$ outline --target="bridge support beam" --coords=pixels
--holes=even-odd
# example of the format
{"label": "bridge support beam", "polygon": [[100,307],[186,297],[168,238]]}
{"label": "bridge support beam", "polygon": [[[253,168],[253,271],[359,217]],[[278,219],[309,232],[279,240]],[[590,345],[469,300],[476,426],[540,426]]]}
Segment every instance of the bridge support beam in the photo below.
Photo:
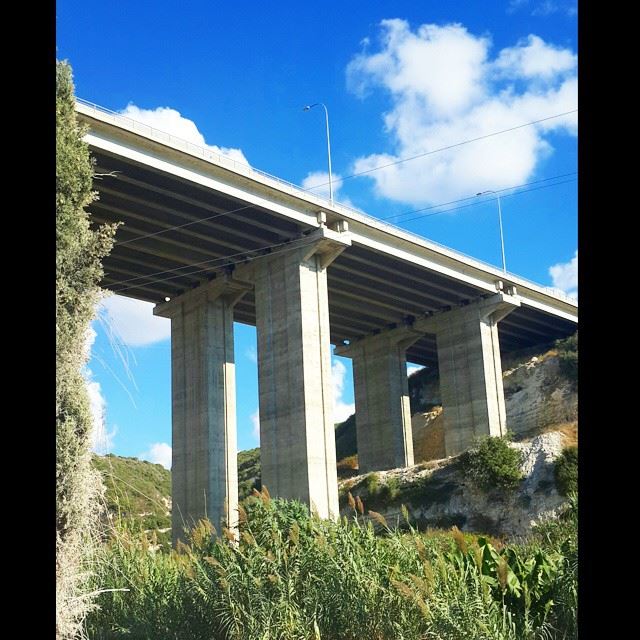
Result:
{"label": "bridge support beam", "polygon": [[406,349],[423,335],[403,327],[364,338],[347,346],[337,346],[334,354],[352,358],[355,391],[356,423],[359,473],[410,466],[414,465],[412,430],[406,364]]}
{"label": "bridge support beam", "polygon": [[172,537],[174,545],[183,537],[183,529],[206,515],[219,531],[221,526],[236,528],[238,503],[235,377],[233,332],[233,307],[252,284],[222,277],[154,308],[154,315],[171,318],[172,380]]}
{"label": "bridge support beam", "polygon": [[506,415],[502,377],[501,359],[498,337],[498,322],[520,305],[518,297],[502,293],[498,293],[490,297],[420,320],[414,324],[414,329],[421,329],[426,333],[436,333],[440,386],[443,410],[446,455],[455,455],[472,447],[475,436],[498,436],[506,434]]}
{"label": "bridge support beam", "polygon": [[333,231],[322,226],[296,248],[262,258],[251,266],[255,283],[256,320],[258,347],[260,438],[262,481],[272,495],[306,502],[323,518],[339,517],[336,467],[328,302],[326,268],[350,243],[348,233]]}

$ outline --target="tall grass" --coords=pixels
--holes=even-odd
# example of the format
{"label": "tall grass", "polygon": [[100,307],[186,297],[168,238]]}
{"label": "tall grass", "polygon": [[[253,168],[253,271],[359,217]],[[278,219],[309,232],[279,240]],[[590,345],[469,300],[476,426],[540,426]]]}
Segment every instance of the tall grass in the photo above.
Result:
{"label": "tall grass", "polygon": [[205,520],[192,530],[188,544],[168,553],[153,552],[147,540],[121,531],[103,550],[95,580],[102,588],[129,589],[101,594],[99,611],[91,613],[87,627],[90,637],[98,639],[134,638],[266,640],[383,639],[517,640],[576,637],[575,565],[575,521],[561,521],[553,531],[542,529],[523,545],[496,549],[488,540],[456,531],[446,534],[423,534],[410,527],[403,532],[390,530],[379,516],[377,530],[354,509],[353,517],[336,523],[313,518],[301,503],[271,499],[265,489],[241,507],[239,541],[227,531],[217,532]]}

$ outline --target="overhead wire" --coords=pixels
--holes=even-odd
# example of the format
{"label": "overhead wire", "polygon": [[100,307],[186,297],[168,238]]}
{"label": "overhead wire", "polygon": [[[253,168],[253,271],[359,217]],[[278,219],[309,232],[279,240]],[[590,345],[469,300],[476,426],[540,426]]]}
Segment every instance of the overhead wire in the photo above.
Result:
{"label": "overhead wire", "polygon": [[[342,181],[370,173],[385,168],[454,148],[491,137],[509,132],[577,112],[578,109],[568,111],[525,123],[505,129],[462,141],[412,156],[401,158],[393,162],[378,166],[337,179],[331,182],[337,182]],[[173,230],[184,228],[191,225],[212,220],[225,215],[229,215],[252,208],[255,205],[244,205],[244,206],[224,212],[219,212],[210,216],[187,222],[180,225],[176,225],[124,241],[116,241],[116,246],[122,246],[148,238],[163,234]],[[306,188],[298,187],[301,191],[310,192],[321,187],[329,184],[329,181]]]}
{"label": "overhead wire", "polygon": [[[447,150],[498,135],[567,115],[577,112],[577,108],[572,110],[529,122],[509,128],[480,136],[425,152],[396,160],[392,162],[365,170],[343,177],[341,177],[332,182],[338,182],[357,177],[385,168]],[[313,189],[328,185],[329,181],[318,185],[314,185]]]}
{"label": "overhead wire", "polygon": [[[440,211],[421,215],[401,221],[403,224],[414,220],[446,213],[478,205],[486,202],[490,199],[486,199],[475,203],[471,203],[457,207],[455,207]],[[577,178],[576,178],[547,185],[543,185],[529,189],[524,190],[502,196],[503,199],[521,194],[544,189],[572,182],[576,182]]]}
{"label": "overhead wire", "polygon": [[[400,217],[404,215],[408,215],[419,212],[438,208],[453,204],[470,200],[477,200],[478,194],[438,204],[430,205],[422,208],[404,212],[381,218],[380,219],[385,221]],[[575,175],[578,173],[574,171],[569,173],[561,174],[530,182],[502,188],[495,191],[499,193],[515,189],[519,189],[523,187],[569,176]],[[485,199],[474,204],[479,204],[490,199],[490,198]]]}

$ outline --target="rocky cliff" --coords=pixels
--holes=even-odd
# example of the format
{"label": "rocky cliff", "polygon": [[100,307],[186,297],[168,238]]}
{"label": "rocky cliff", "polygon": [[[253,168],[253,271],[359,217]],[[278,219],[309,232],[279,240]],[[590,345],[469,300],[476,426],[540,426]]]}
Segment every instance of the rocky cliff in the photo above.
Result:
{"label": "rocky cliff", "polygon": [[534,522],[554,517],[567,500],[557,489],[555,479],[555,462],[570,439],[561,432],[547,432],[527,442],[511,444],[523,452],[521,468],[523,478],[515,489],[498,488],[487,490],[480,488],[477,483],[466,476],[459,457],[427,462],[409,468],[384,471],[343,480],[340,484],[341,515],[352,515],[348,494],[360,497],[366,514],[370,510],[380,513],[390,525],[403,524],[402,505],[406,506],[411,523],[421,529],[457,527],[462,530],[512,537],[526,535]]}

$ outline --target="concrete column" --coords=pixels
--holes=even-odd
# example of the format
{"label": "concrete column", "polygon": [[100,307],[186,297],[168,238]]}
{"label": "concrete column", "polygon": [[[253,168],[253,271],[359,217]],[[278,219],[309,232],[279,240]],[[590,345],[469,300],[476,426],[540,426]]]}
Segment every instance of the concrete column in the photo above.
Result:
{"label": "concrete column", "polygon": [[183,537],[183,529],[206,515],[219,531],[222,525],[233,529],[237,524],[237,508],[238,504],[236,410],[233,330],[233,306],[252,285],[223,277],[154,308],[154,315],[171,318],[172,378],[172,538],[174,544]]}
{"label": "concrete column", "polygon": [[416,327],[422,326],[427,332],[436,334],[441,396],[442,397],[446,455],[455,455],[473,446],[474,438],[482,435],[499,436],[505,434],[507,428],[497,323],[520,304],[517,297],[501,293],[416,323]]}
{"label": "concrete column", "polygon": [[330,350],[329,320],[326,269],[335,257],[350,244],[348,233],[338,233],[322,226],[298,247],[262,258],[252,266],[255,283],[256,321],[258,344],[259,404],[262,482],[272,495],[306,502],[323,518],[338,517],[338,502]]}
{"label": "concrete column", "polygon": [[423,335],[406,328],[401,328],[365,338],[347,346],[337,346],[335,354],[352,358],[355,391],[356,421],[359,469],[361,473],[410,466],[414,464],[412,433],[406,363],[406,349]]}

